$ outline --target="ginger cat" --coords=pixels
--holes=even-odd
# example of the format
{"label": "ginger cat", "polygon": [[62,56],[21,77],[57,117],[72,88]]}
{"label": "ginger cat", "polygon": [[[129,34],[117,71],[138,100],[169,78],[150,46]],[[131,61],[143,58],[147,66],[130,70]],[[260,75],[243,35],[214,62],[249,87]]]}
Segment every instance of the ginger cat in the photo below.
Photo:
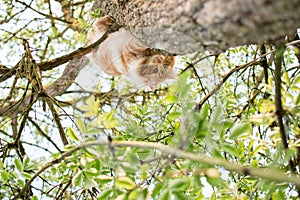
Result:
{"label": "ginger cat", "polygon": [[[110,34],[107,39],[94,49],[90,57],[96,65],[97,65],[107,74],[115,76],[126,75],[132,83],[133,82],[138,87],[149,86],[152,91],[155,91],[156,86],[167,79],[174,79],[178,77],[174,69],[175,57],[173,56],[166,56],[160,53],[156,53],[133,37],[130,33],[123,28],[118,31]],[[93,24],[93,29],[88,31],[88,43],[91,44],[100,38],[108,29],[113,22],[108,16],[106,16],[95,20]]]}

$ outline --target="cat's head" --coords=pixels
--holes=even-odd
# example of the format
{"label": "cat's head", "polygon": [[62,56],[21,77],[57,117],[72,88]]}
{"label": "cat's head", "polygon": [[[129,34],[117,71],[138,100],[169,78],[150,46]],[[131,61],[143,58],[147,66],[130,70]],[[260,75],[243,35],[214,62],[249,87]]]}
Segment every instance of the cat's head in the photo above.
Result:
{"label": "cat's head", "polygon": [[156,86],[168,79],[173,79],[177,78],[177,75],[174,69],[175,60],[174,56],[154,55],[152,55],[152,56],[144,58],[139,64],[137,70],[136,68],[136,73],[139,77],[139,78],[143,85],[148,86],[150,87],[152,91],[155,91]]}

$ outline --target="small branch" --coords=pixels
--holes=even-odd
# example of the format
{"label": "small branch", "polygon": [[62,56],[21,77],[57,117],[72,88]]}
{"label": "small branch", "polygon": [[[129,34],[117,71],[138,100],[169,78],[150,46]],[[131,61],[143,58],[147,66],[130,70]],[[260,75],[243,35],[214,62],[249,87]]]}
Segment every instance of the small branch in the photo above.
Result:
{"label": "small branch", "polygon": [[[262,56],[261,63],[262,68],[263,66],[264,71],[265,83],[268,84],[268,69],[269,65],[268,65],[266,56],[264,56],[263,58]],[[262,55],[266,54],[266,48],[264,44],[260,46],[260,51]]]}
{"label": "small branch", "polygon": [[195,109],[198,110],[199,110],[206,101],[220,89],[220,88],[232,74],[240,70],[248,67],[251,66],[259,64],[259,60],[257,59],[256,59],[252,61],[243,65],[235,67],[235,68],[230,71],[225,75],[223,77],[221,81],[205,96],[197,105]]}
{"label": "small branch", "polygon": [[53,117],[59,131],[60,136],[63,144],[64,144],[64,146],[68,145],[69,143],[67,139],[64,131],[58,114],[54,107],[52,100],[48,97],[46,97],[46,101],[48,105]]}
{"label": "small branch", "polygon": [[41,134],[41,135],[47,139],[61,154],[62,152],[53,140],[47,135],[35,121],[30,117],[28,117],[28,119],[36,128]]}
{"label": "small branch", "polygon": [[119,28],[119,26],[115,25],[113,25],[106,31],[104,35],[95,42],[94,43],[89,45],[86,47],[82,47],[70,53],[55,59],[45,62],[39,63],[38,65],[42,71],[50,70],[71,60],[74,59],[81,57],[91,52],[92,50],[106,39],[110,33],[117,31]]}
{"label": "small branch", "polygon": [[[87,65],[88,61],[89,60],[85,57],[80,57],[82,58],[71,60],[69,63],[66,67],[61,77],[60,77],[45,89],[45,93],[50,96],[58,96],[64,93],[71,85],[72,84],[82,68]],[[25,95],[27,96],[23,97],[21,101],[13,102],[10,105],[3,107],[0,108],[0,116],[14,116],[18,113],[24,112],[28,105],[29,105],[30,99],[30,95]]]}
{"label": "small branch", "polygon": [[64,20],[60,17],[55,17],[51,15],[47,14],[41,12],[36,9],[32,8],[31,5],[27,5],[27,4],[21,1],[19,1],[17,0],[16,2],[21,4],[25,6],[25,7],[30,9],[38,14],[39,14],[49,19],[52,19],[60,21],[67,24],[71,24],[71,22],[69,22],[65,20]]}
{"label": "small branch", "polygon": [[[283,54],[285,49],[283,45],[278,47],[275,53],[276,53],[275,60],[275,69],[274,73],[275,87],[275,102],[276,112],[280,133],[280,134],[284,149],[286,150],[290,147],[288,147],[288,142],[286,128],[283,122],[284,115],[285,115],[282,104],[281,97],[282,99],[281,90],[281,86],[282,82],[281,78],[282,72]],[[293,158],[289,158],[289,166],[292,172],[296,174],[296,166],[293,160]],[[299,200],[300,198],[300,186],[296,184],[296,191],[297,189]]]}
{"label": "small branch", "polygon": [[282,142],[283,143],[284,149],[288,149],[288,145],[287,138],[284,125],[283,123],[284,111],[282,106],[281,97],[282,99],[281,92],[281,85],[282,81],[281,81],[283,56],[284,51],[284,47],[280,47],[282,48],[277,48],[276,52],[275,63],[274,79],[275,83],[275,99],[276,113],[278,120]]}
{"label": "small branch", "polygon": [[259,93],[260,95],[260,91],[256,88],[258,88],[259,84],[261,84],[263,79],[265,76],[265,71],[262,71],[262,74],[261,72],[257,79],[257,82],[255,83],[253,95],[252,96],[243,107],[238,113],[235,117],[238,118],[240,118],[243,113],[247,107],[251,105],[254,101],[254,100],[258,95]]}
{"label": "small branch", "polygon": [[151,149],[155,149],[178,158],[184,158],[196,162],[203,163],[215,166],[222,166],[228,170],[232,172],[236,172],[242,174],[246,176],[248,175],[252,177],[261,178],[267,179],[272,181],[292,183],[300,187],[300,179],[298,175],[294,174],[288,175],[281,171],[277,169],[269,169],[247,166],[242,166],[220,158],[208,157],[202,156],[198,154],[184,151],[177,148],[172,147],[158,143],[149,142],[129,141],[97,141],[83,144],[74,148],[69,151],[64,153],[59,157],[47,163],[30,178],[26,183],[22,189],[12,200],[17,200],[27,189],[34,180],[42,173],[50,167],[55,164],[59,163],[76,152],[82,149],[93,146],[99,146],[122,147],[130,147]]}
{"label": "small branch", "polygon": [[[120,26],[114,25],[109,28],[109,29],[104,35],[95,42],[85,47],[82,47],[70,53],[65,55],[46,62],[37,63],[37,65],[40,69],[41,71],[45,71],[50,70],[56,67],[66,63],[75,59],[79,59],[85,55],[89,53],[97,46],[105,40],[108,36],[108,34],[116,31],[120,28],[118,27]],[[9,70],[4,66],[2,64],[0,67],[0,74],[3,76],[0,76],[0,82],[2,82],[6,80],[12,76],[16,74],[16,71],[20,62],[16,65],[16,66]]]}

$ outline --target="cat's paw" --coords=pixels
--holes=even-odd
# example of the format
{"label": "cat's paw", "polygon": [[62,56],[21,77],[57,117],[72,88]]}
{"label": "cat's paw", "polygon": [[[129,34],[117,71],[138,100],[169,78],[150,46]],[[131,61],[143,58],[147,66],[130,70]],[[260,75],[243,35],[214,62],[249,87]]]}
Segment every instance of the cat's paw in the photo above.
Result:
{"label": "cat's paw", "polygon": [[108,16],[106,16],[96,19],[94,23],[93,24],[93,28],[96,32],[101,33],[106,32],[108,29],[113,23],[112,19]]}

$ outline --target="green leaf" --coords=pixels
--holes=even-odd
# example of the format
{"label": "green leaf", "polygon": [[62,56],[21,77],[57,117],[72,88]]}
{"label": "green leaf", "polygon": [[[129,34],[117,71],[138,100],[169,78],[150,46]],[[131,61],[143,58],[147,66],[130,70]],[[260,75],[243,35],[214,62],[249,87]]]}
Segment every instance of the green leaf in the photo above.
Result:
{"label": "green leaf", "polygon": [[232,146],[228,145],[222,145],[221,147],[223,150],[231,155],[238,157],[240,155],[238,149]]}
{"label": "green leaf", "polygon": [[140,160],[139,159],[135,153],[131,153],[126,156],[127,157],[127,161],[131,164],[129,165],[138,166],[140,164]]}
{"label": "green leaf", "polygon": [[167,119],[172,122],[173,121],[174,121],[180,117],[181,115],[181,113],[179,112],[173,112],[171,113],[167,116]]}
{"label": "green leaf", "polygon": [[212,177],[206,176],[206,179],[208,183],[212,186],[217,186],[221,184],[222,180],[219,178]]}
{"label": "green leaf", "polygon": [[1,172],[1,177],[3,182],[6,182],[9,178],[9,173],[5,170]]}
{"label": "green leaf", "polygon": [[280,190],[276,191],[278,192],[273,193],[272,198],[272,200],[286,200],[287,199],[284,193]]}
{"label": "green leaf", "polygon": [[79,171],[73,176],[72,180],[72,184],[74,187],[79,186],[81,186],[83,181],[83,174],[81,170]]}
{"label": "green leaf", "polygon": [[94,98],[96,97],[92,96],[88,98],[86,102],[87,105],[82,106],[80,107],[84,112],[85,110],[84,116],[87,117],[94,117],[98,115],[98,108],[99,102]]}
{"label": "green leaf", "polygon": [[189,199],[189,195],[188,197],[185,193],[184,195],[184,192],[172,192],[173,196],[174,196],[174,200],[185,200]]}
{"label": "green leaf", "polygon": [[90,176],[85,176],[85,188],[87,189],[91,189],[93,187],[98,187],[98,185],[96,181],[92,178],[88,177]]}
{"label": "green leaf", "polygon": [[211,117],[210,121],[212,124],[216,124],[219,123],[220,120],[222,116],[222,110],[221,106],[217,106],[213,111],[211,115]]}
{"label": "green leaf", "polygon": [[287,71],[284,71],[283,74],[283,80],[286,81],[287,86],[289,86],[291,82],[290,81],[289,75],[288,75]]}
{"label": "green leaf", "polygon": [[172,94],[169,95],[168,94],[164,100],[164,102],[168,103],[169,104],[173,104],[178,102],[178,97]]}
{"label": "green leaf", "polygon": [[112,191],[113,193],[112,189],[107,189],[109,190],[102,191],[100,196],[98,196],[97,200],[103,200],[112,199],[108,197],[112,194]]}
{"label": "green leaf", "polygon": [[82,134],[85,133],[85,125],[83,121],[81,119],[77,118],[76,119],[75,121],[78,128],[81,134],[82,132]]}
{"label": "green leaf", "polygon": [[3,169],[4,169],[4,165],[1,159],[0,162],[0,170]]}
{"label": "green leaf", "polygon": [[163,190],[163,191],[159,197],[159,200],[170,200],[171,198],[171,193],[169,189],[167,189]]}
{"label": "green leaf", "polygon": [[200,114],[200,119],[203,120],[207,119],[209,111],[209,105],[210,104],[206,103],[201,107]]}
{"label": "green leaf", "polygon": [[22,172],[23,170],[23,165],[21,161],[19,159],[15,158],[14,160],[14,164],[16,168],[19,172]]}
{"label": "green leaf", "polygon": [[30,162],[30,158],[26,155],[23,160],[23,166],[26,168]]}
{"label": "green leaf", "polygon": [[24,177],[26,179],[30,179],[32,177],[31,174],[23,171],[21,174],[23,178]]}
{"label": "green leaf", "polygon": [[98,119],[99,124],[104,127],[110,129],[114,128],[121,125],[121,123],[119,119],[115,117],[116,110],[112,110],[111,112],[106,112],[101,115]]}
{"label": "green leaf", "polygon": [[146,198],[147,196],[148,190],[146,189],[140,190],[142,189],[136,189],[138,190],[134,190],[130,192],[128,196],[128,200],[132,200],[143,199],[148,199]]}
{"label": "green leaf", "polygon": [[117,187],[121,187],[124,188],[128,190],[130,190],[134,189],[135,185],[133,180],[128,177],[124,177],[126,176],[122,177],[118,177],[115,182],[115,184]]}
{"label": "green leaf", "polygon": [[19,179],[17,181],[19,186],[22,187],[24,187],[25,184],[23,180]]}
{"label": "green leaf", "polygon": [[157,185],[156,183],[152,192],[151,197],[154,199],[156,199],[156,197],[161,191],[163,185],[161,183],[157,183]]}
{"label": "green leaf", "polygon": [[234,140],[241,136],[242,135],[248,133],[250,133],[251,127],[250,129],[250,124],[247,122],[243,122],[245,123],[242,123],[234,125],[234,126],[231,130],[231,135],[230,133],[229,139]]}
{"label": "green leaf", "polygon": [[259,151],[264,149],[264,145],[262,144],[260,144],[253,150],[252,155],[256,155]]}
{"label": "green leaf", "polygon": [[38,200],[38,197],[37,196],[33,196],[32,195],[31,200]]}
{"label": "green leaf", "polygon": [[185,191],[189,186],[189,180],[186,178],[181,178],[173,180],[169,183],[169,188],[173,191],[180,192]]}
{"label": "green leaf", "polygon": [[89,168],[91,169],[86,169],[84,170],[84,174],[87,176],[93,177],[98,175],[99,174],[98,170],[94,168]]}
{"label": "green leaf", "polygon": [[295,105],[299,105],[300,103],[300,92],[295,98],[294,96],[294,101]]}
{"label": "green leaf", "polygon": [[78,137],[72,128],[68,127],[70,128],[67,128],[67,133],[73,141],[79,141],[79,138]]}
{"label": "green leaf", "polygon": [[95,179],[98,183],[103,184],[110,182],[113,180],[113,177],[106,175],[100,175],[96,177],[95,178]]}

